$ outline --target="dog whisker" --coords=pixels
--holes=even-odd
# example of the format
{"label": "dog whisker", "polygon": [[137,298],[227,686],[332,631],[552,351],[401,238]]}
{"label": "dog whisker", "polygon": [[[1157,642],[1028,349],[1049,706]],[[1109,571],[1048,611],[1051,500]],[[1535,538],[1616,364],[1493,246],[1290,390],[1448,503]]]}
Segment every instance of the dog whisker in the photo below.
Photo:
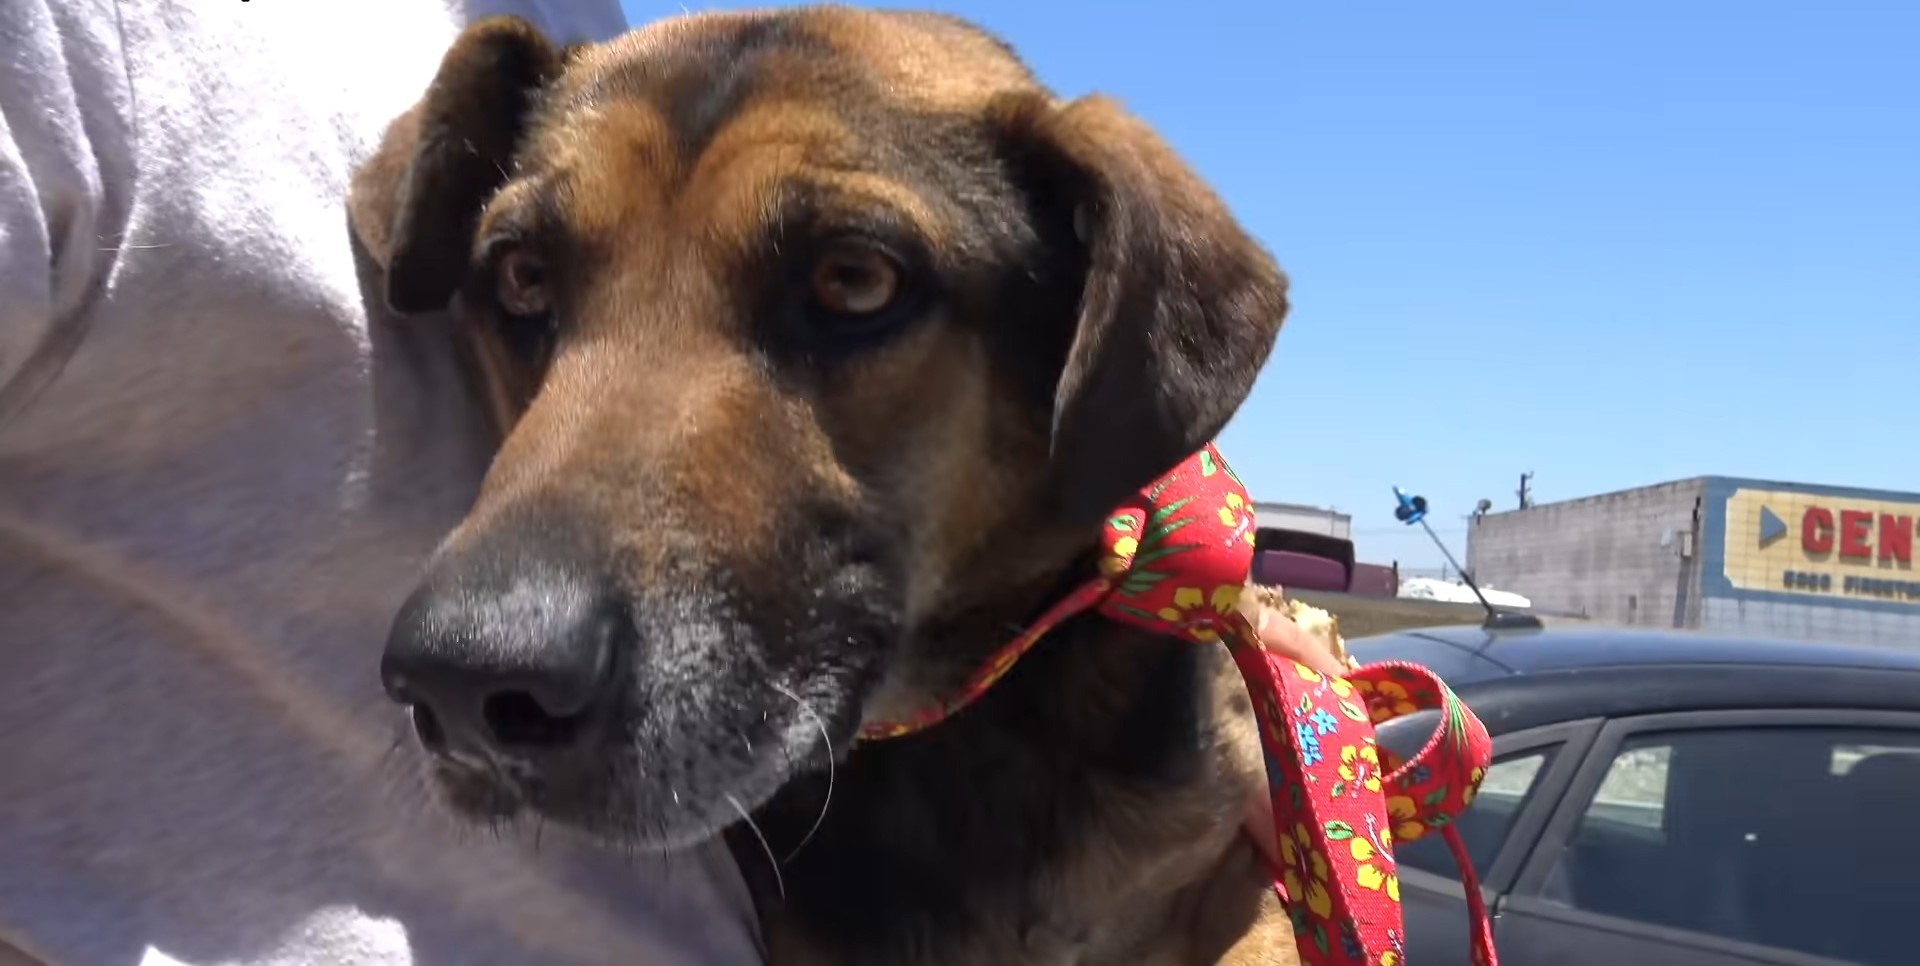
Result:
{"label": "dog whisker", "polygon": [[739,815],[761,845],[769,861],[774,876],[776,888],[779,897],[783,901],[786,897],[780,863],[776,860],[768,840],[746,810],[732,794],[728,793],[724,797]]}
{"label": "dog whisker", "polygon": [[[659,855],[663,878],[670,884],[673,880],[675,868],[674,861],[676,850],[670,845],[660,850]],[[664,823],[660,823],[662,830],[664,839]]]}
{"label": "dog whisker", "polygon": [[440,807],[426,771],[411,745],[411,726],[402,720],[393,729],[391,742],[375,765],[379,793],[397,809],[403,809],[410,813],[424,815],[437,813]]}
{"label": "dog whisker", "polygon": [[773,688],[796,703],[803,713],[812,718],[819,730],[826,750],[828,773],[828,784],[819,813],[808,831],[788,854],[781,864],[789,864],[811,840],[823,824],[831,801],[836,779],[836,758],[829,733],[823,719],[811,705],[796,693],[777,683],[772,683]]}

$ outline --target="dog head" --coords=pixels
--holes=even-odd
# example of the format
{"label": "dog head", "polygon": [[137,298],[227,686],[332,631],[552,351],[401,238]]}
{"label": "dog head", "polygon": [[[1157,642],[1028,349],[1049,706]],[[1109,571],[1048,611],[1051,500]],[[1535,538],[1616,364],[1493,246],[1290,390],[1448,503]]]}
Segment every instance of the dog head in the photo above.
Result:
{"label": "dog head", "polygon": [[422,102],[396,122],[352,189],[355,231],[385,271],[386,299],[402,314],[454,307],[505,437],[476,503],[397,618],[382,667],[460,808],[499,817],[522,808],[648,848],[708,838],[851,737],[862,720],[912,699],[979,656],[944,652],[928,629],[1004,590],[1046,581],[1091,543],[1103,513],[1217,434],[1250,388],[1286,313],[1285,278],[1210,192],[1147,127],[1106,99],[1056,100],[1000,41],[950,17],[823,8],[677,18],[599,46],[561,49],[517,19],[476,23],[454,44]]}

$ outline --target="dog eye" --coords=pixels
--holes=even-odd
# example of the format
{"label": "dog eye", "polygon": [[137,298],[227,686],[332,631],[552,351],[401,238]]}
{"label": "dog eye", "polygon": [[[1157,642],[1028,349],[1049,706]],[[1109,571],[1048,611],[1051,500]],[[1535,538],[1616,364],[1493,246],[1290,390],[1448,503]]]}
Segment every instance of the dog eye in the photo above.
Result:
{"label": "dog eye", "polygon": [[902,291],[902,270],[896,262],[884,254],[867,248],[843,244],[825,253],[814,265],[810,281],[812,299],[818,308],[831,315],[853,320],[861,320],[881,313],[895,305]]}
{"label": "dog eye", "polygon": [[548,289],[546,266],[540,256],[521,248],[509,248],[499,254],[495,263],[496,296],[503,310],[514,316],[538,316],[546,314],[552,306]]}

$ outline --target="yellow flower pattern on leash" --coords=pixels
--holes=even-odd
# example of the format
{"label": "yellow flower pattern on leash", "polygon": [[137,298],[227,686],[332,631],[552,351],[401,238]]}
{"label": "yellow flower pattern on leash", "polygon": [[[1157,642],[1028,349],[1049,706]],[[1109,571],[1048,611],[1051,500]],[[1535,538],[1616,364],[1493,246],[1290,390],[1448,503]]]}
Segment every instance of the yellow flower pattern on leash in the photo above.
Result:
{"label": "yellow flower pattern on leash", "polygon": [[[1460,864],[1471,921],[1471,961],[1478,966],[1497,966],[1490,921],[1453,820],[1471,803],[1491,758],[1491,741],[1484,727],[1446,686],[1427,669],[1400,661],[1366,665],[1333,679],[1264,649],[1237,606],[1251,568],[1255,530],[1246,491],[1211,444],[1111,514],[1103,530],[1098,575],[1059,601],[972,675],[958,693],[900,721],[870,724],[861,736],[871,741],[911,733],[961,711],[1007,673],[1050,629],[1085,611],[1203,645],[1225,643],[1244,677],[1259,722],[1282,861],[1274,879],[1289,912],[1301,961],[1308,966],[1401,966],[1405,955],[1400,885],[1392,844],[1441,833]],[[1400,762],[1376,742],[1372,725],[1424,709],[1440,709],[1440,724],[1421,752]],[[1332,619],[1310,609],[1289,608],[1307,631],[1324,635],[1347,665]]]}

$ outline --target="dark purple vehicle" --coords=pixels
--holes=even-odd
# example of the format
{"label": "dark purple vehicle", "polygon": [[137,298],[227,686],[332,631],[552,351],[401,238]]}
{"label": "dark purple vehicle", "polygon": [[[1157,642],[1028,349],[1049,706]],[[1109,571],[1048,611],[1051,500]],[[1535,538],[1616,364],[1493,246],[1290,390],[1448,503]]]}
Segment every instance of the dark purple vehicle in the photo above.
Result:
{"label": "dark purple vehicle", "polygon": [[1353,542],[1340,537],[1274,528],[1260,528],[1256,533],[1256,551],[1252,574],[1257,582],[1293,589],[1338,592],[1368,597],[1391,598],[1397,596],[1399,583],[1397,568],[1355,562]]}

